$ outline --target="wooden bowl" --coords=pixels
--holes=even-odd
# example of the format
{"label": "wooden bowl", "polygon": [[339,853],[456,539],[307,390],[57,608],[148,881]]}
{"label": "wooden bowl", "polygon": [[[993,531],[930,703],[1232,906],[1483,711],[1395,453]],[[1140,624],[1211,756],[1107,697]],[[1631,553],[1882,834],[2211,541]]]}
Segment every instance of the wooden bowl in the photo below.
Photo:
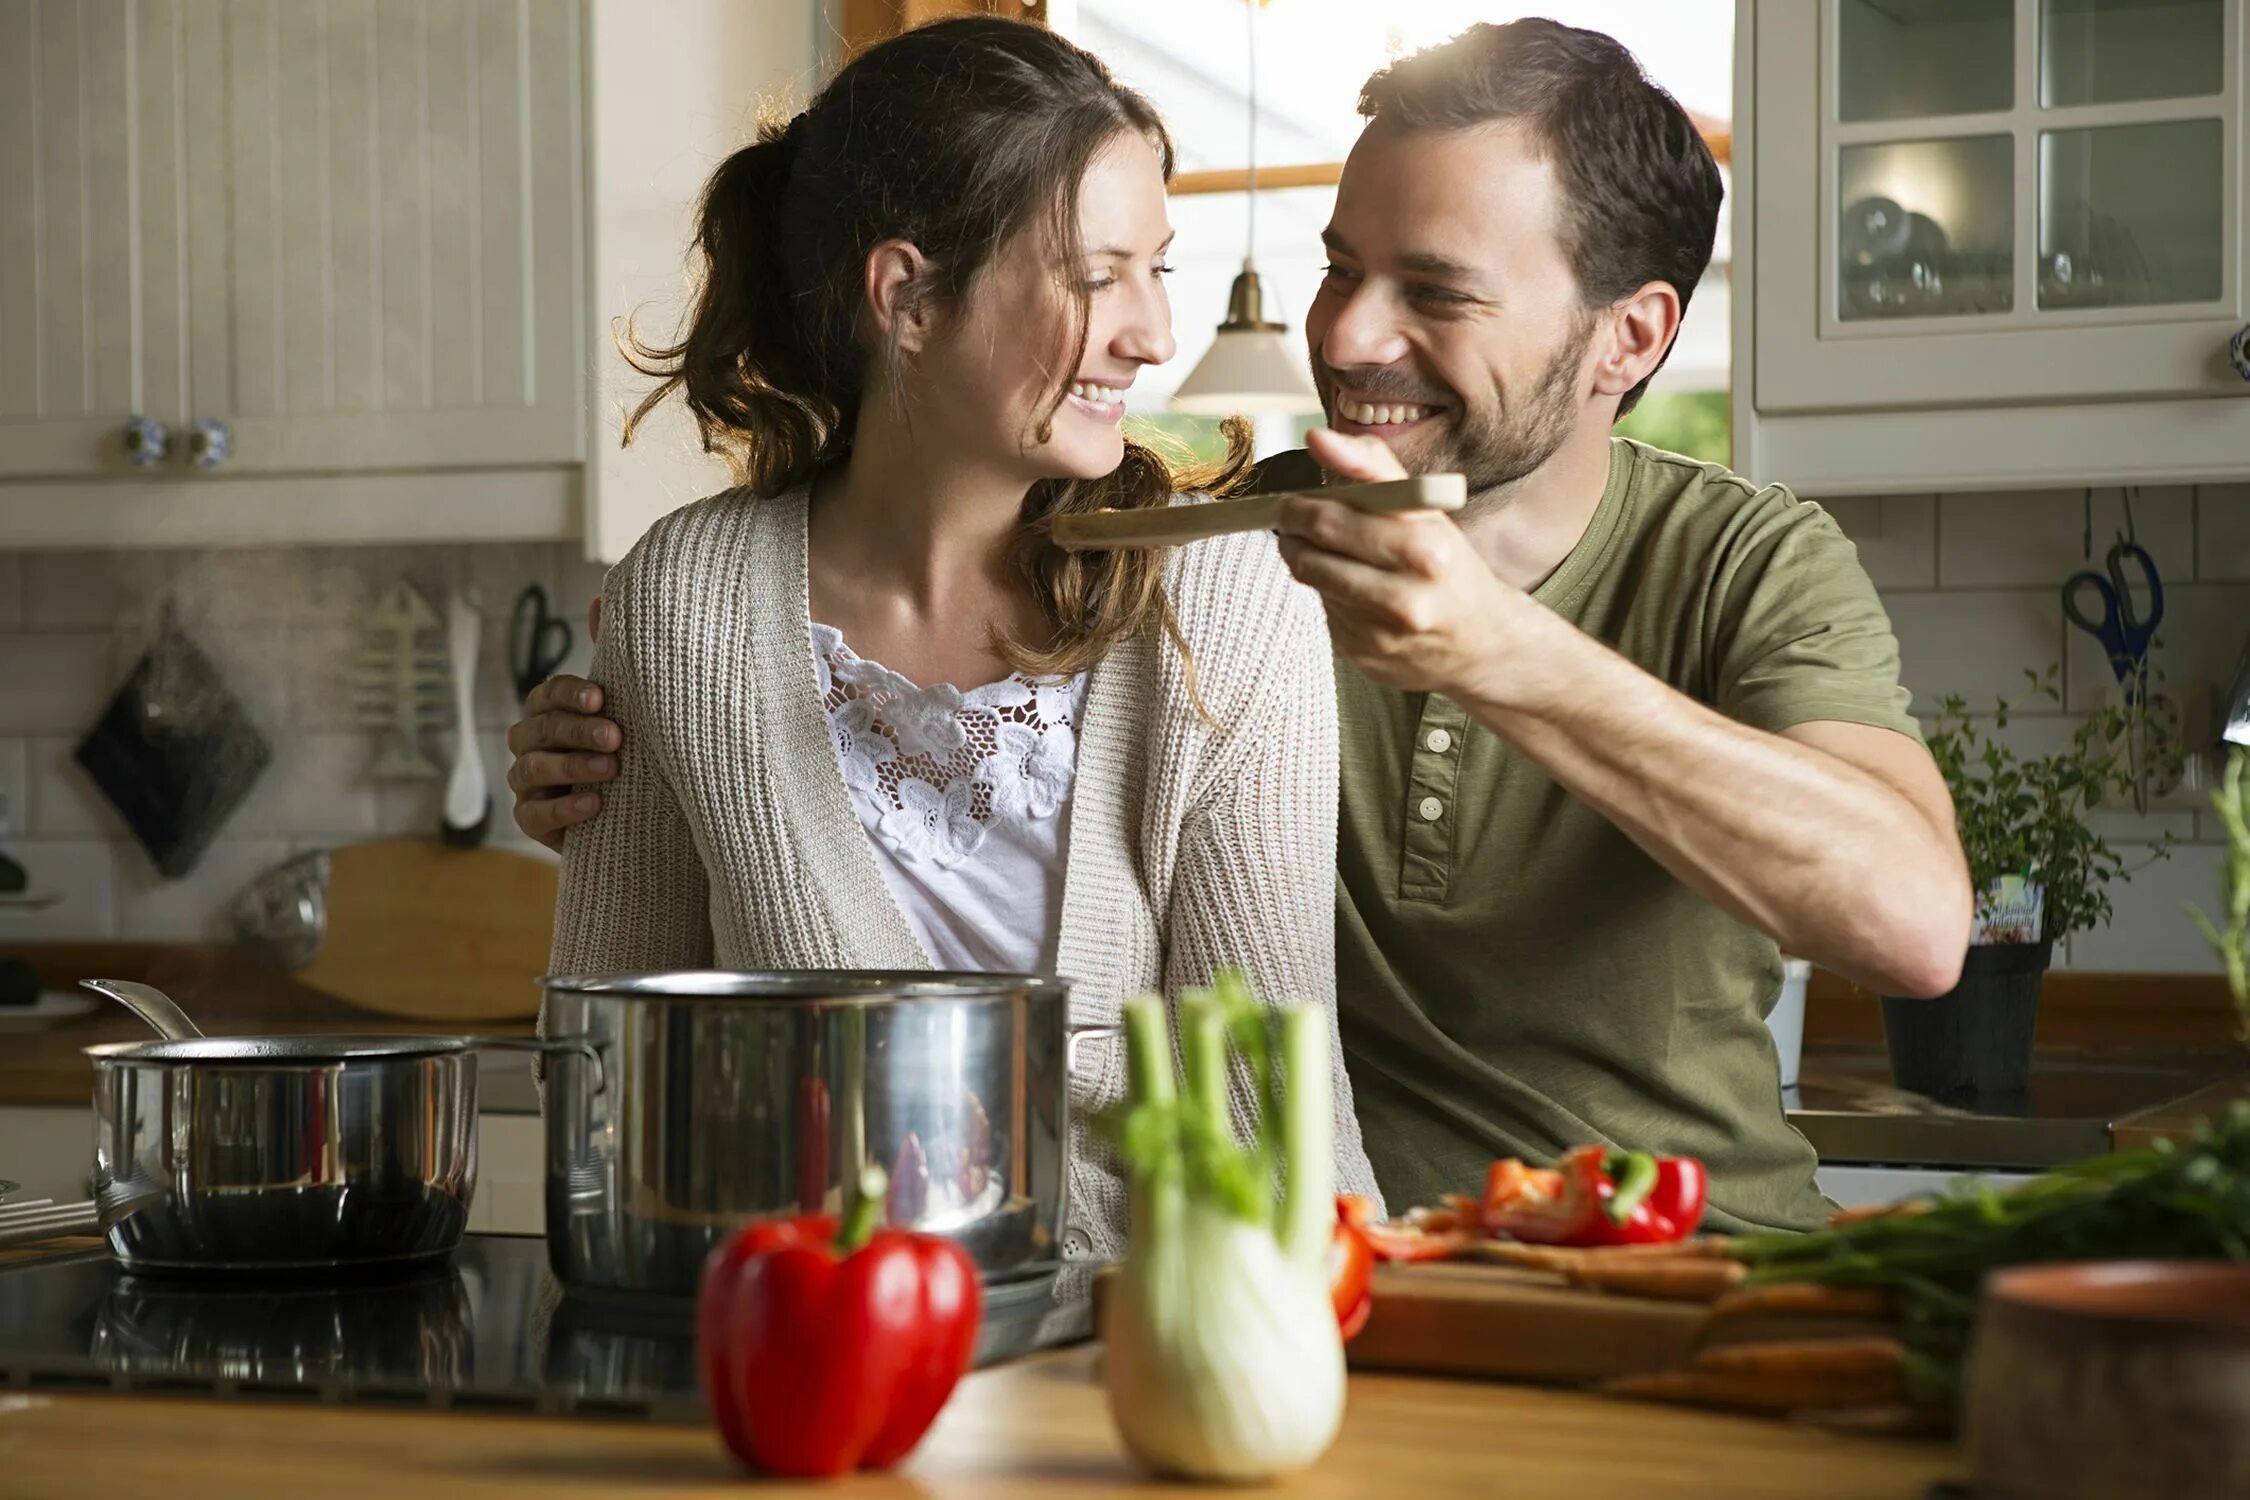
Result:
{"label": "wooden bowl", "polygon": [[2040,1264],[1993,1274],[1985,1286],[1966,1376],[1964,1437],[1975,1493],[1983,1500],[2236,1500],[2250,1495],[2250,1266],[2208,1260]]}

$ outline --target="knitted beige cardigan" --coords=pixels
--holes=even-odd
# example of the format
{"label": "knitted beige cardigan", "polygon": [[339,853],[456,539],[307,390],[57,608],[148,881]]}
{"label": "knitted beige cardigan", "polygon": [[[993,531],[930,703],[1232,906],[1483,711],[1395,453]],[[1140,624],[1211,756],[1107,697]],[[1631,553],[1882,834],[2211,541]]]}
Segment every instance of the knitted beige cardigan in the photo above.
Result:
{"label": "knitted beige cardigan", "polygon": [[[601,814],[568,834],[554,934],[554,970],[575,973],[674,968],[930,968],[930,961],[885,882],[837,765],[815,674],[809,619],[805,491],[767,500],[731,491],[667,515],[607,577],[594,671],[627,744]],[[1268,534],[1211,540],[1172,553],[1164,578],[1215,726],[1196,714],[1180,652],[1160,636],[1125,640],[1092,672],[1078,734],[1057,971],[1072,981],[1073,1023],[1115,1023],[1123,997],[1203,986],[1220,966],[1239,965],[1268,999],[1317,1001],[1334,1015],[1333,900],[1337,739],[1330,650],[1318,598],[1289,577]],[[1084,1073],[1072,1081],[1070,1247],[1104,1258],[1122,1254],[1127,1197],[1112,1154],[1085,1122],[1123,1092],[1122,1048],[1082,1048]],[[1332,1051],[1339,1189],[1379,1200],[1338,1049]],[[1236,1100],[1238,1125],[1253,1117],[1247,1099]]]}

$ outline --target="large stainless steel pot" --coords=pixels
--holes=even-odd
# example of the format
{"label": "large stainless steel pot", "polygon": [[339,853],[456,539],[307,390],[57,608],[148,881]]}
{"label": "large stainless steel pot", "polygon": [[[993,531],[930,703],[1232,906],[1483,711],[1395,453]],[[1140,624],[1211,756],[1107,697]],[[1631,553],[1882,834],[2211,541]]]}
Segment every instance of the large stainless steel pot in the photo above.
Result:
{"label": "large stainless steel pot", "polygon": [[[758,1215],[838,1208],[870,1161],[889,1172],[888,1221],[955,1238],[988,1274],[1054,1260],[1063,1223],[1069,1035],[1066,981],[1031,976],[921,972],[705,972],[547,978],[546,1030],[591,1044],[588,1057],[562,1054],[546,1059],[547,1230],[553,1269],[571,1287],[690,1296],[707,1253],[732,1230]],[[595,1058],[607,1090],[587,1086]]]}
{"label": "large stainless steel pot", "polygon": [[367,1036],[205,1037],[157,991],[92,980],[171,1034],[164,1039],[84,1048],[95,1068],[94,1217],[120,1264],[139,1272],[333,1272],[395,1267],[440,1259],[455,1249],[466,1226],[477,1166],[477,1048],[564,1050],[571,1042],[453,1036]]}

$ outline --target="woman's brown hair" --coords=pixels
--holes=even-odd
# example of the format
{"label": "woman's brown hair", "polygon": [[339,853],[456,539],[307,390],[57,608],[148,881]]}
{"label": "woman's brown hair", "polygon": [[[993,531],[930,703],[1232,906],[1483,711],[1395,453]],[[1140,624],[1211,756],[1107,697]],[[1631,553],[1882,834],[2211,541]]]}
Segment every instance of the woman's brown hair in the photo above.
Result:
{"label": "woman's brown hair", "polygon": [[[738,482],[763,497],[793,488],[848,457],[866,389],[901,357],[896,348],[870,348],[865,336],[863,269],[874,245],[894,237],[914,244],[934,267],[910,295],[940,309],[958,308],[979,275],[1018,233],[1043,232],[1057,253],[1057,277],[1076,306],[1076,333],[1035,436],[1044,442],[1084,351],[1090,308],[1079,265],[1078,188],[1094,158],[1121,134],[1138,133],[1155,147],[1168,182],[1175,150],[1157,112],[1089,53],[1041,26],[989,18],[961,18],[920,27],[863,51],[787,124],[771,124],[719,166],[702,198],[696,244],[704,265],[699,295],[685,334],[674,346],[649,347],[627,332],[628,359],[661,382],[636,408],[624,433],[675,390],[683,392],[707,450],[726,457]],[[1180,473],[1148,446],[1128,440],[1120,467],[1098,480],[1044,479],[1028,492],[1016,555],[1053,631],[1047,643],[995,642],[1012,667],[1035,674],[1071,675],[1097,664],[1120,639],[1155,626],[1185,648],[1162,586],[1157,552],[1066,553],[1047,540],[1050,518],[1069,511],[1165,506],[1179,489],[1234,489],[1249,468],[1248,428],[1229,423],[1227,458],[1206,472]]]}

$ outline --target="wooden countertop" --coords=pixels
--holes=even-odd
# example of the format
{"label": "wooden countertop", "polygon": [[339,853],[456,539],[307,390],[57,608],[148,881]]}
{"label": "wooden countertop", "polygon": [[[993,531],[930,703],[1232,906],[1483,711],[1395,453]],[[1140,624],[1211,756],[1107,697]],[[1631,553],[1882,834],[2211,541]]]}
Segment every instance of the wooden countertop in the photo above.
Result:
{"label": "wooden countertop", "polygon": [[[9,949],[33,963],[46,990],[75,991],[79,978],[98,976],[152,983],[168,993],[211,1035],[365,1032],[385,1034],[476,1033],[527,1036],[534,1029],[529,1021],[442,1025],[368,1013],[265,967],[231,946],[54,945]],[[92,1068],[80,1049],[94,1044],[151,1039],[153,1032],[120,1006],[102,999],[93,1010],[31,1029],[0,1032],[0,1105],[86,1105],[91,1097]]]}
{"label": "wooden countertop", "polygon": [[[419,1494],[471,1497],[917,1496],[950,1497],[1185,1495],[1196,1491],[1146,1480],[1126,1461],[1107,1413],[1092,1348],[1034,1357],[966,1380],[924,1445],[900,1472],[834,1484],[762,1484],[750,1491],[709,1430],[635,1423],[345,1409],[286,1402],[241,1403],[0,1392],[0,1465],[9,1495],[26,1500],[162,1495],[168,1500],[294,1494],[337,1500]],[[1931,1482],[1960,1472],[1959,1455],[1948,1445],[1846,1436],[1764,1420],[1618,1402],[1534,1388],[1399,1376],[1353,1375],[1343,1436],[1318,1466],[1275,1491],[1292,1497],[1507,1494],[1513,1500],[1580,1500],[1629,1494],[1653,1500],[1921,1500]]]}

